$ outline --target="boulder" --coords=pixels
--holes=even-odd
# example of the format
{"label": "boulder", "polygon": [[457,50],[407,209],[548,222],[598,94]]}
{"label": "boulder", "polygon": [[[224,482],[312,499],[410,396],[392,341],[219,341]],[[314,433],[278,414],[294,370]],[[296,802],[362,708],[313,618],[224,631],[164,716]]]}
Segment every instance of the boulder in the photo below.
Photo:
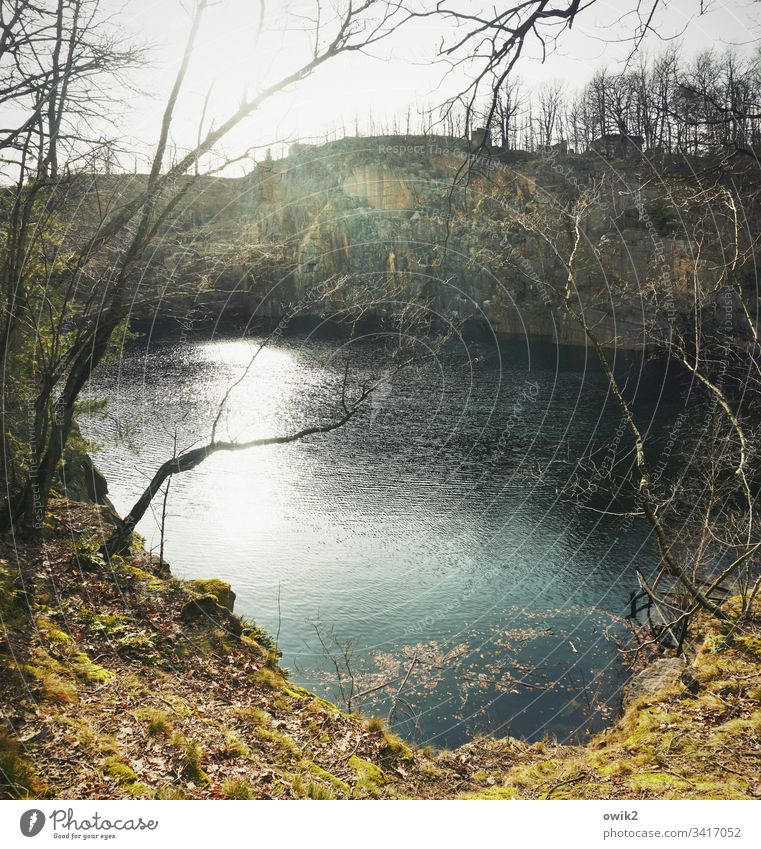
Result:
{"label": "boulder", "polygon": [[202,595],[210,594],[214,596],[219,604],[232,612],[234,608],[236,596],[229,583],[217,578],[210,579],[199,579],[188,582],[192,589]]}
{"label": "boulder", "polygon": [[71,500],[85,502],[92,502],[102,504],[107,503],[108,483],[87,453],[67,452],[60,473],[60,481],[65,495]]}
{"label": "boulder", "polygon": [[181,611],[181,619],[185,622],[191,624],[204,624],[219,627],[236,636],[241,636],[243,627],[238,617],[234,616],[227,608],[219,604],[215,596],[209,593],[191,599],[184,604]]}
{"label": "boulder", "polygon": [[651,696],[662,689],[670,687],[679,682],[687,664],[683,657],[664,657],[655,661],[646,668],[635,675],[626,686],[623,702],[625,706],[640,698]]}

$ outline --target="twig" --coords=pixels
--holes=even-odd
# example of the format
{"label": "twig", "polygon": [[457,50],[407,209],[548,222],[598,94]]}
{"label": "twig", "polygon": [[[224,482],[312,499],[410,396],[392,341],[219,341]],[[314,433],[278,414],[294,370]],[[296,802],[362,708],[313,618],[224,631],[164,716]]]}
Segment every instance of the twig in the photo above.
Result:
{"label": "twig", "polygon": [[393,698],[391,707],[388,714],[387,721],[390,722],[397,705],[400,695],[410,676],[413,669],[417,661],[417,652],[413,658],[405,676],[396,693]]}
{"label": "twig", "polygon": [[544,797],[545,800],[550,799],[553,792],[561,787],[575,783],[587,777],[587,772],[583,772],[574,777],[555,784],[550,787]]}

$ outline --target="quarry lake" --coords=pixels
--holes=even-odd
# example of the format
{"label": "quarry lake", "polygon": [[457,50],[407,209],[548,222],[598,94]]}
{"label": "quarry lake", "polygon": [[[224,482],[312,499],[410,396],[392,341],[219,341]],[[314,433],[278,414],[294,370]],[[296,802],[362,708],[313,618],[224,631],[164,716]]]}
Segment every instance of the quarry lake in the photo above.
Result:
{"label": "quarry lake", "polygon": [[[656,556],[645,524],[619,516],[632,506],[610,497],[607,476],[595,475],[616,443],[617,476],[633,461],[620,418],[591,352],[525,342],[498,345],[484,341],[454,347],[428,367],[401,372],[381,387],[364,410],[342,429],[287,445],[217,454],[193,471],[174,477],[168,496],[164,555],[180,579],[222,577],[238,593],[235,610],[276,635],[292,680],[343,705],[336,670],[345,696],[353,690],[352,708],[386,717],[408,739],[452,747],[480,733],[576,740],[608,723],[618,710],[626,674],[617,646],[628,634],[624,621],[637,567],[652,569]],[[247,367],[256,339],[143,339],[131,344],[88,388],[92,399],[109,398],[105,412],[80,415],[81,429],[98,444],[95,460],[108,479],[112,502],[124,516],[158,465],[172,455],[175,432],[180,449],[208,438],[220,399]],[[232,392],[218,431],[222,438],[244,439],[288,433],[332,415],[345,367],[341,340],[303,335],[280,339],[262,350],[251,370]],[[632,358],[628,385],[642,426],[666,433],[675,413],[671,392]],[[161,497],[137,529],[158,552]],[[355,343],[351,369],[371,369],[378,347]],[[594,457],[596,465],[578,466],[576,457]]]}

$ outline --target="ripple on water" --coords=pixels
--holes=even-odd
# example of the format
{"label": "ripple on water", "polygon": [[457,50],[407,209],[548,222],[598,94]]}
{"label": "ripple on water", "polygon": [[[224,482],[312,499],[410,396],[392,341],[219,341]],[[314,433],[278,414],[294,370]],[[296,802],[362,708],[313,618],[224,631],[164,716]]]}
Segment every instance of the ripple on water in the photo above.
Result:
{"label": "ripple on water", "polygon": [[[334,668],[314,629],[336,657],[348,651],[358,691],[399,677],[418,656],[393,720],[402,733],[450,746],[483,732],[513,733],[534,739],[550,732],[564,739],[601,726],[614,711],[624,674],[609,635],[619,633],[636,564],[645,567],[653,560],[644,527],[620,528],[616,520],[584,509],[557,495],[575,469],[570,459],[609,438],[619,423],[600,376],[583,370],[556,371],[553,354],[538,347],[531,372],[510,348],[464,371],[455,351],[435,372],[397,380],[374,411],[367,411],[341,431],[297,444],[218,456],[172,482],[165,551],[179,578],[218,576],[232,583],[238,595],[236,609],[274,632],[279,626],[284,663],[302,683],[335,698]],[[93,380],[92,395],[110,397],[109,416],[83,420],[82,429],[100,445],[96,460],[107,477],[116,508],[125,512],[144,484],[145,474],[169,456],[174,432],[183,447],[207,434],[219,400],[250,358],[250,345],[239,340],[134,345],[117,364]],[[332,357],[336,342],[285,339],[264,354],[233,394],[222,426],[233,439],[281,433],[323,414],[341,367]],[[361,704],[368,711],[386,712],[396,682]],[[158,544],[157,519],[149,514],[138,528],[152,546]],[[354,354],[357,368],[370,367],[374,351],[369,345]],[[528,380],[538,388],[530,399],[525,390]],[[646,418],[657,413],[639,404]]]}

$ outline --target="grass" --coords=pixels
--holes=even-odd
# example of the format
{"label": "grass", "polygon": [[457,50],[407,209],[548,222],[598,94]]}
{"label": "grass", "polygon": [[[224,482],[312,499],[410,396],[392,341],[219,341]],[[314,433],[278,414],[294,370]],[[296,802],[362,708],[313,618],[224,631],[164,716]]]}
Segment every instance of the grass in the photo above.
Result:
{"label": "grass", "polygon": [[301,776],[297,776],[292,783],[292,788],[294,793],[298,798],[316,800],[333,800],[337,798],[331,789],[322,784],[312,781]]}
{"label": "grass", "polygon": [[241,778],[229,778],[224,780],[221,786],[221,792],[225,799],[232,800],[249,800],[257,798],[255,790],[249,782]]}
{"label": "grass", "polygon": [[408,761],[412,761],[414,757],[411,748],[395,734],[386,730],[383,734],[383,744],[381,748],[380,753],[382,760],[387,763],[393,763],[400,760]]}
{"label": "grass", "polygon": [[158,800],[181,800],[185,799],[185,795],[181,788],[176,787],[170,784],[162,784],[155,790],[154,798]]}
{"label": "grass", "polygon": [[183,734],[175,733],[171,741],[174,746],[179,749],[181,756],[183,775],[189,780],[194,782],[199,785],[206,786],[210,784],[210,780],[203,767],[202,762],[205,755],[204,751],[201,745],[198,741],[186,738]]}
{"label": "grass", "polygon": [[139,720],[146,723],[149,735],[155,736],[167,734],[172,728],[173,722],[172,718],[168,712],[160,709],[148,707],[135,710],[135,717]]}
{"label": "grass", "polygon": [[237,735],[232,732],[228,732],[225,737],[224,743],[220,748],[220,753],[223,757],[231,759],[242,758],[247,758],[251,755],[250,751],[246,745]]}
{"label": "grass", "polygon": [[259,739],[273,745],[285,755],[291,757],[300,755],[300,749],[294,740],[289,736],[274,729],[259,726],[256,732]]}

